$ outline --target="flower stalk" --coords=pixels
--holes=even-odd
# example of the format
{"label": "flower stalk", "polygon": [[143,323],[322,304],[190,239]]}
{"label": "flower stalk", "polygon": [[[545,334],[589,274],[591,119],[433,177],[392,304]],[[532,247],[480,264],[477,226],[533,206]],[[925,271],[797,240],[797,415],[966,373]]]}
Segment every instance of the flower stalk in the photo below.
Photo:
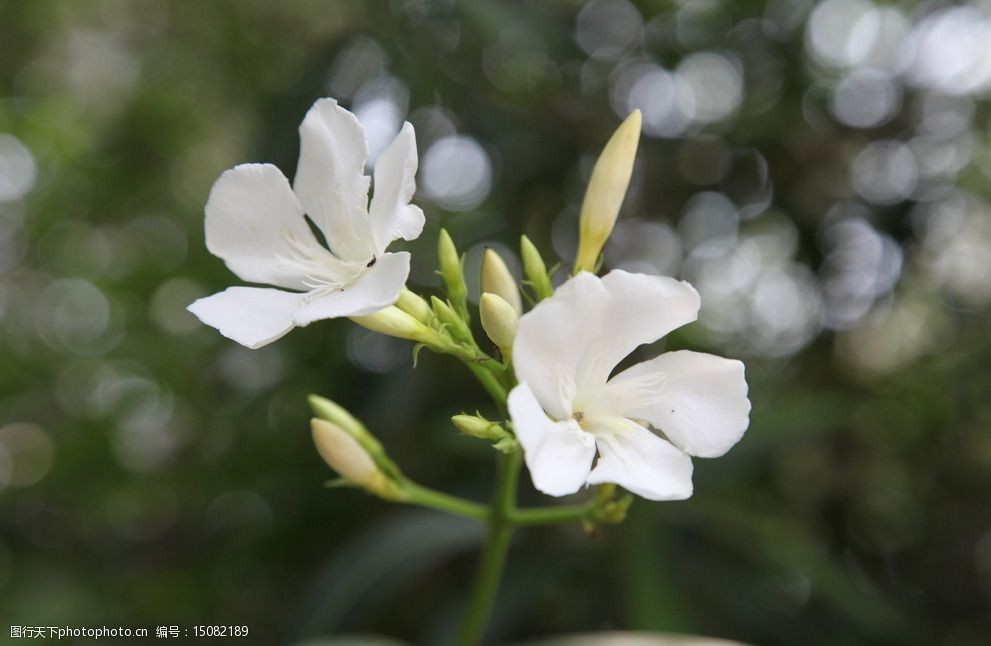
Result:
{"label": "flower stalk", "polygon": [[504,572],[506,560],[514,528],[511,518],[515,505],[518,476],[521,464],[521,456],[519,450],[508,454],[500,455],[498,460],[495,489],[488,516],[488,528],[481,558],[475,577],[466,612],[456,643],[460,646],[471,646],[480,642],[489,619]]}

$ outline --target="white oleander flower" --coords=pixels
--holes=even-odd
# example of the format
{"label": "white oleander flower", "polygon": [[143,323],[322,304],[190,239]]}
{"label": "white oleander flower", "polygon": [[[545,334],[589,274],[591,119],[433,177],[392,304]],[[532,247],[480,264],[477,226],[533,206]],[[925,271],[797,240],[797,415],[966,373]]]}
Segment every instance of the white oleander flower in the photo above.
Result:
{"label": "white oleander flower", "polygon": [[[410,203],[415,190],[414,177],[418,163],[414,130],[408,122],[379,157],[374,167],[374,194],[368,203],[370,178],[363,173],[369,150],[363,129],[356,117],[329,98],[315,101],[299,128],[301,148],[293,187],[275,165],[245,163],[223,173],[213,186],[205,210],[206,247],[245,282],[270,284],[284,289],[237,286],[194,302],[188,309],[202,321],[246,347],[257,348],[279,339],[295,327],[330,318],[369,315],[395,303],[408,277],[410,259],[409,252],[389,253],[385,249],[395,239],[413,240],[421,233],[425,218],[420,208]],[[304,215],[323,233],[327,247],[318,241]]]}
{"label": "white oleander flower", "polygon": [[685,350],[664,353],[613,375],[615,367],[638,346],[655,341],[697,318],[701,298],[690,284],[666,277],[643,275],[616,270],[601,278],[582,271],[520,319],[513,347],[513,362],[520,384],[509,394],[508,405],[514,428],[536,489],[556,497],[576,492],[584,484],[615,483],[649,500],[687,499],[692,493],[692,456],[713,457],[722,455],[741,439],[749,423],[750,402],[742,362]]}

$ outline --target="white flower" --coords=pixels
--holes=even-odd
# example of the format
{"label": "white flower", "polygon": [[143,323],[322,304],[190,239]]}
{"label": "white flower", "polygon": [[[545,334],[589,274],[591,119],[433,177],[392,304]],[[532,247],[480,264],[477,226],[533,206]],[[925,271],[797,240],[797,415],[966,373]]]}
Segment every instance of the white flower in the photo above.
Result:
{"label": "white flower", "polygon": [[[417,158],[414,130],[408,122],[379,157],[374,168],[374,196],[368,201],[370,178],[363,173],[369,149],[362,127],[355,116],[330,99],[320,99],[310,108],[299,129],[301,148],[293,187],[273,164],[243,164],[223,173],[212,188],[205,210],[206,243],[210,252],[224,260],[230,270],[247,282],[270,284],[294,291],[255,287],[234,287],[194,302],[188,309],[223,335],[253,349],[275,341],[294,328],[322,319],[371,314],[395,303],[409,273],[409,252],[387,253],[386,248],[395,238],[414,239],[421,233],[425,221],[421,209],[409,203],[414,193]],[[319,242],[303,215],[307,214],[326,239],[327,248]]]}
{"label": "white flower", "polygon": [[692,495],[692,464],[690,456],[715,457],[724,454],[741,438],[748,425],[750,408],[742,362],[690,351],[671,351],[612,375],[616,366],[638,346],[656,341],[673,330],[696,319],[700,305],[699,295],[689,284],[665,277],[642,275],[616,270],[601,278],[581,272],[520,319],[513,350],[513,361],[520,383],[510,394],[507,405],[536,489],[556,497],[576,492],[583,484],[615,483],[651,501],[685,499]]}

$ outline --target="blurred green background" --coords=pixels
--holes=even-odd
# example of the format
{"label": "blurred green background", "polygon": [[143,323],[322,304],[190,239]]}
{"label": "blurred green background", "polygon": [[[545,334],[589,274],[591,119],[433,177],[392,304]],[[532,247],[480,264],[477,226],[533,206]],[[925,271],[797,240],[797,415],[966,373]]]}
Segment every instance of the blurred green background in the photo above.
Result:
{"label": "blurred green background", "polygon": [[[490,490],[491,449],[450,428],[449,414],[487,408],[483,393],[451,360],[424,353],[414,370],[409,345],[338,321],[317,323],[257,352],[231,343],[184,311],[191,300],[240,282],[203,248],[202,208],[211,184],[224,169],[246,161],[273,161],[291,178],[298,149],[296,128],[315,97],[335,96],[359,115],[377,152],[408,118],[416,128],[421,157],[417,201],[427,211],[427,230],[414,244],[413,287],[436,294],[435,233],[445,225],[466,252],[472,280],[484,244],[493,244],[516,269],[515,241],[524,232],[565,265],[575,250],[577,208],[593,159],[618,121],[636,106],[644,112],[644,135],[622,220],[606,252],[606,266],[685,277],[703,293],[703,318],[667,342],[745,359],[754,407],[750,432],[725,459],[696,461],[696,495],[686,503],[636,503],[627,523],[590,538],[572,527],[520,531],[489,637],[493,643],[596,630],[676,631],[768,644],[991,644],[991,380],[987,306],[991,298],[990,12],[986,3],[907,3],[860,0],[503,2],[474,0],[163,2],[0,1],[0,625],[127,626],[249,624],[248,644],[292,644],[331,634],[375,633],[418,643],[441,643],[457,621],[479,545],[479,528],[432,512],[394,507],[355,491],[322,489],[330,473],[310,445],[305,394],[330,395],[367,421],[409,475],[430,486],[481,499]],[[549,503],[523,478],[524,501]]]}

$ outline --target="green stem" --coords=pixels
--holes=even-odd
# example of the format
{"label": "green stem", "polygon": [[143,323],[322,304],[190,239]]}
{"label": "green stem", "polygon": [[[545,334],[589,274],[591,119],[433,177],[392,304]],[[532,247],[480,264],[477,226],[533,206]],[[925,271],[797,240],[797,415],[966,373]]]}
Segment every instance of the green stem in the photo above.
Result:
{"label": "green stem", "polygon": [[516,526],[531,526],[565,524],[575,522],[581,522],[591,519],[596,508],[593,504],[576,505],[523,509],[514,510],[508,518]]}
{"label": "green stem", "polygon": [[440,492],[408,481],[405,486],[405,490],[410,496],[401,502],[414,504],[477,520],[486,520],[489,516],[489,510],[486,506]]}
{"label": "green stem", "polygon": [[477,364],[466,362],[466,364],[498,406],[504,407],[507,399],[507,393],[505,389],[491,371]]}
{"label": "green stem", "polygon": [[502,577],[513,530],[513,524],[510,518],[514,513],[518,475],[520,468],[520,451],[515,451],[501,456],[498,462],[494,496],[489,510],[488,529],[480,562],[476,574],[463,623],[456,642],[460,646],[474,646],[480,642],[489,619]]}
{"label": "green stem", "polygon": [[507,398],[507,389],[506,385],[507,373],[506,367],[481,350],[475,343],[473,339],[466,343],[461,343],[452,339],[444,345],[438,346],[431,346],[435,351],[452,355],[460,359],[476,377],[490,396],[500,408],[504,408]]}

